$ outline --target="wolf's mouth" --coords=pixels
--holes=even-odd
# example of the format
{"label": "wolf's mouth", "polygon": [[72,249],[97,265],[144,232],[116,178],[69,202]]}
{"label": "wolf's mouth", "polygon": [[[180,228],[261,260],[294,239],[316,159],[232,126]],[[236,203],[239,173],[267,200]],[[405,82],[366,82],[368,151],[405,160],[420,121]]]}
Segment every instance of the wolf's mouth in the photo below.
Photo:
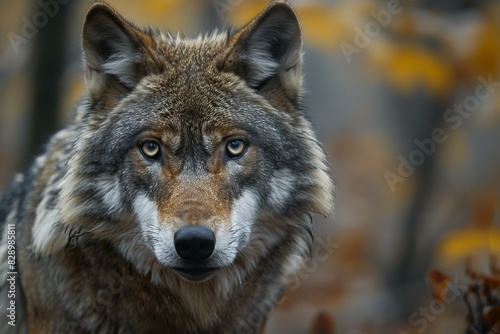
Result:
{"label": "wolf's mouth", "polygon": [[197,282],[205,281],[206,280],[210,279],[213,275],[217,268],[182,268],[176,267],[178,268],[173,268],[179,275],[182,278],[188,281]]}

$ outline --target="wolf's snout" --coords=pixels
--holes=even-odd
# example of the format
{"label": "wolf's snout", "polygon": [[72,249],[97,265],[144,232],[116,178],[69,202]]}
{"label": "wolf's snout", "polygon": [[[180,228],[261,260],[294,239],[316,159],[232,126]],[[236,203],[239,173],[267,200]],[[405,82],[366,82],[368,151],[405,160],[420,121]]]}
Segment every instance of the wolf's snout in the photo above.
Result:
{"label": "wolf's snout", "polygon": [[215,235],[211,230],[203,226],[184,226],[177,231],[174,236],[174,245],[177,253],[183,260],[206,260],[211,256],[215,248],[215,241],[216,243]]}

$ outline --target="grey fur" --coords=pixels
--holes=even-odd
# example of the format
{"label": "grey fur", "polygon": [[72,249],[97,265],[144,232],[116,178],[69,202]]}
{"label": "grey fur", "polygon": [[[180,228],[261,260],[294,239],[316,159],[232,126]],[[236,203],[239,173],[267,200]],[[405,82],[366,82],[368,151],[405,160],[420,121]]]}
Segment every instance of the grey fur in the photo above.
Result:
{"label": "grey fur", "polygon": [[[311,216],[314,212],[329,214],[333,211],[333,190],[325,155],[301,109],[301,31],[295,12],[286,2],[274,1],[258,17],[235,34],[216,33],[191,40],[140,29],[124,19],[108,5],[98,2],[89,10],[83,32],[87,93],[72,123],[55,135],[23,179],[15,181],[2,197],[0,205],[0,224],[16,223],[17,257],[20,281],[18,325],[29,323],[29,330],[38,333],[256,333],[262,329],[269,313],[301,259],[307,256],[313,236]],[[213,255],[200,266],[219,268],[210,279],[200,282],[185,281],[172,267],[190,266],[175,255],[170,237],[183,224],[203,224],[217,233],[218,243]],[[239,159],[229,159],[224,154],[225,142],[235,137],[244,139],[248,145],[247,153]],[[162,155],[158,160],[149,160],[140,153],[141,144],[152,137],[160,143]],[[0,305],[5,311],[5,286],[0,288]],[[24,331],[10,327],[12,333]]]}

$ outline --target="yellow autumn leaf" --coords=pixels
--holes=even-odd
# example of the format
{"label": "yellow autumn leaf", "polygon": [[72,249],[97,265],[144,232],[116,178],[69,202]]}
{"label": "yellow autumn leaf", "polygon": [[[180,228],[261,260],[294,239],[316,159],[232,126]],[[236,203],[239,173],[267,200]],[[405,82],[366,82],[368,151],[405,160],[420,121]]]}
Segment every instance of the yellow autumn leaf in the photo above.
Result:
{"label": "yellow autumn leaf", "polygon": [[340,8],[334,10],[330,7],[308,5],[306,6],[297,7],[297,11],[299,16],[306,41],[312,45],[322,48],[332,49],[347,38],[351,33],[351,24],[345,20],[345,16],[343,17]]}
{"label": "yellow autumn leaf", "polygon": [[471,39],[474,43],[470,55],[465,59],[465,63],[469,67],[469,71],[475,76],[480,75],[488,75],[492,73],[496,73],[500,66],[500,40],[498,37],[500,33],[500,30],[494,22],[486,22],[481,27],[477,33],[473,36],[471,36]]}
{"label": "yellow autumn leaf", "polygon": [[437,250],[437,257],[441,260],[447,263],[452,263],[466,258],[471,255],[485,252],[491,254],[500,254],[500,229],[496,228],[481,229],[479,228],[465,228],[453,232],[447,233],[439,242]]}
{"label": "yellow autumn leaf", "polygon": [[415,45],[397,45],[383,40],[385,46],[383,50],[375,48],[373,53],[369,53],[369,63],[373,69],[375,69],[379,75],[385,75],[391,84],[403,93],[410,93],[420,86],[428,88],[430,92],[440,96],[446,95],[451,90],[453,82],[453,70],[451,66],[430,51],[422,47]]}

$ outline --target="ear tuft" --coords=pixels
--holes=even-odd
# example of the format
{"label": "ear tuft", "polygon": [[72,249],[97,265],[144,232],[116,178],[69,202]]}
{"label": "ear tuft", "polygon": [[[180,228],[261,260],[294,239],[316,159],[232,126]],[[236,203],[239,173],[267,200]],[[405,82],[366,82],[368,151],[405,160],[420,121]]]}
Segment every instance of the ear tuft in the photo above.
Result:
{"label": "ear tuft", "polygon": [[300,95],[301,85],[302,45],[302,31],[296,14],[292,7],[286,2],[277,1],[272,3],[256,18],[231,38],[230,43],[232,47],[222,66],[223,70],[234,72],[243,78],[252,89],[260,90],[272,82],[284,89],[289,98],[295,100]]}

